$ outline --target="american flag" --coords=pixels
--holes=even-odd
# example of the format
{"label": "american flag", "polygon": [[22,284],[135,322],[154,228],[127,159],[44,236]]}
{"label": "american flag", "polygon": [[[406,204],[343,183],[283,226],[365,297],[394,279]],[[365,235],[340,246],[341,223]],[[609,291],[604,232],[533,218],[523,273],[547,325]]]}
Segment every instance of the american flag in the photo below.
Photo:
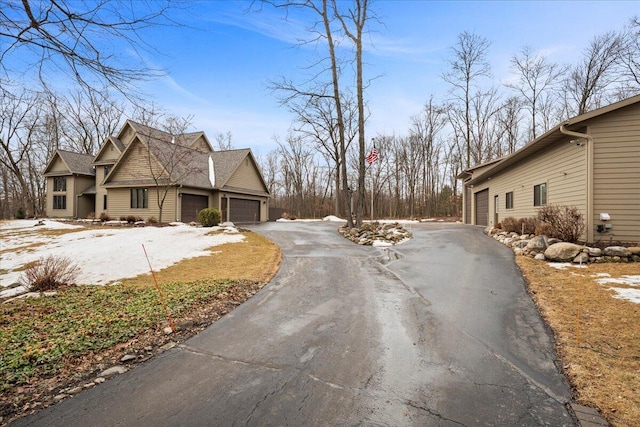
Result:
{"label": "american flag", "polygon": [[368,163],[370,165],[374,163],[379,159],[379,155],[378,151],[374,146],[373,148],[370,152],[366,157],[366,160]]}

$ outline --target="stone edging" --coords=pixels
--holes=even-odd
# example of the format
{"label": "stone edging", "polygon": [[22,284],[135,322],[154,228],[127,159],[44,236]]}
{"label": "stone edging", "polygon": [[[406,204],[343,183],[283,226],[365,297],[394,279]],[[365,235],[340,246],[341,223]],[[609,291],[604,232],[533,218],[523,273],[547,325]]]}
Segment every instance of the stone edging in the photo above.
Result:
{"label": "stone edging", "polygon": [[513,249],[515,256],[528,256],[536,259],[557,262],[572,262],[578,264],[614,262],[640,262],[640,247],[611,246],[604,249],[596,248],[565,242],[545,236],[537,236],[526,234],[520,235],[514,232],[506,232],[489,226],[484,232],[489,236]]}

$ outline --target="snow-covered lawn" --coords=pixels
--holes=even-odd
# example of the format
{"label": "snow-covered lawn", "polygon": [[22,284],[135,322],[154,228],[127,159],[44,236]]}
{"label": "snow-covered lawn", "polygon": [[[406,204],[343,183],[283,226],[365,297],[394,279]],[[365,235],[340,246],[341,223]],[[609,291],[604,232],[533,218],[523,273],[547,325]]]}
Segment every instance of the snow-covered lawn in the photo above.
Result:
{"label": "snow-covered lawn", "polygon": [[[22,272],[15,270],[29,263],[50,255],[64,256],[69,258],[81,269],[77,280],[79,284],[92,284],[103,285],[120,279],[132,277],[149,272],[149,266],[143,250],[143,244],[155,271],[165,268],[185,259],[211,254],[210,248],[221,244],[241,242],[244,238],[234,227],[198,228],[179,223],[169,227],[100,228],[89,229],[53,236],[46,235],[40,230],[83,228],[79,226],[56,221],[45,220],[43,226],[36,226],[37,220],[17,220],[0,223],[0,297],[16,295],[26,291],[22,286],[5,289],[19,281]],[[214,230],[221,230],[225,232],[215,235],[206,235]]]}

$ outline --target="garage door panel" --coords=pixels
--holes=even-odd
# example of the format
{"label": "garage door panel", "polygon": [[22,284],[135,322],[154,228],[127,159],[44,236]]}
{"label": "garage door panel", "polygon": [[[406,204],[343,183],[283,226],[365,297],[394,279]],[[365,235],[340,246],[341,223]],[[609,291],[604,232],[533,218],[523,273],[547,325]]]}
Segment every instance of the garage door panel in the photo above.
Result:
{"label": "garage door panel", "polygon": [[203,209],[208,207],[208,196],[196,195],[182,193],[181,196],[182,200],[181,205],[181,221],[186,223],[191,222],[198,222],[198,213]]}
{"label": "garage door panel", "polygon": [[476,225],[488,226],[489,206],[489,191],[490,190],[486,189],[475,194],[475,208],[476,206],[475,217],[476,221],[475,222]]}
{"label": "garage door panel", "polygon": [[229,202],[230,204],[229,208],[230,214],[229,214],[231,222],[245,223],[252,222],[260,222],[260,200],[254,200],[234,198],[230,198]]}

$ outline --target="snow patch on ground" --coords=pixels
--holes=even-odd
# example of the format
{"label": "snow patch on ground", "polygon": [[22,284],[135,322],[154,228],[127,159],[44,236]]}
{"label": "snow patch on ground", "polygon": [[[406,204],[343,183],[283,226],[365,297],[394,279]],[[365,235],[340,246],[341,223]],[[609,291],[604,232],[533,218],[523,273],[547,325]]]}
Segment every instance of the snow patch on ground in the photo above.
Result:
{"label": "snow patch on ground", "polygon": [[640,304],[640,289],[618,288],[609,288],[617,294],[612,297],[619,299],[627,300],[633,303]]}
{"label": "snow patch on ground", "polygon": [[[227,243],[237,243],[244,240],[244,236],[238,233],[234,227],[214,227],[210,228],[194,227],[182,224],[171,227],[149,227],[125,228],[90,229],[53,237],[41,235],[35,230],[42,227],[33,227],[34,221],[20,220],[0,223],[0,235],[3,250],[17,248],[17,250],[0,255],[0,267],[7,272],[0,275],[0,288],[5,288],[13,285],[19,281],[22,272],[14,270],[48,255],[69,257],[81,270],[77,280],[78,284],[92,284],[103,285],[121,279],[149,273],[149,266],[145,257],[142,245],[143,243],[154,271],[168,267],[184,259],[212,254],[209,248]],[[25,292],[24,287],[20,286],[14,288],[1,290],[0,297],[16,295]],[[77,226],[46,220],[46,226],[53,228],[72,228]],[[32,243],[41,243],[41,245],[23,250],[18,249]],[[224,232],[213,235],[206,235],[216,229]]]}
{"label": "snow patch on ground", "polygon": [[609,284],[613,284],[633,286],[640,286],[640,275],[624,275],[618,278],[607,277],[595,280],[600,284],[602,285]]}
{"label": "snow patch on ground", "polygon": [[334,215],[330,215],[323,218],[323,221],[336,222],[345,222],[347,221]]}
{"label": "snow patch on ground", "polygon": [[583,264],[577,264],[567,263],[551,262],[547,264],[551,267],[562,270],[569,268],[587,268],[587,266]]}
{"label": "snow patch on ground", "polygon": [[[601,273],[594,276],[601,277],[595,281],[602,286],[611,284],[635,287],[640,287],[640,275],[622,275],[621,277],[617,278],[610,277],[610,275],[606,273]],[[608,288],[615,292],[614,298],[623,299],[640,305],[640,289],[636,289],[613,287]]]}

